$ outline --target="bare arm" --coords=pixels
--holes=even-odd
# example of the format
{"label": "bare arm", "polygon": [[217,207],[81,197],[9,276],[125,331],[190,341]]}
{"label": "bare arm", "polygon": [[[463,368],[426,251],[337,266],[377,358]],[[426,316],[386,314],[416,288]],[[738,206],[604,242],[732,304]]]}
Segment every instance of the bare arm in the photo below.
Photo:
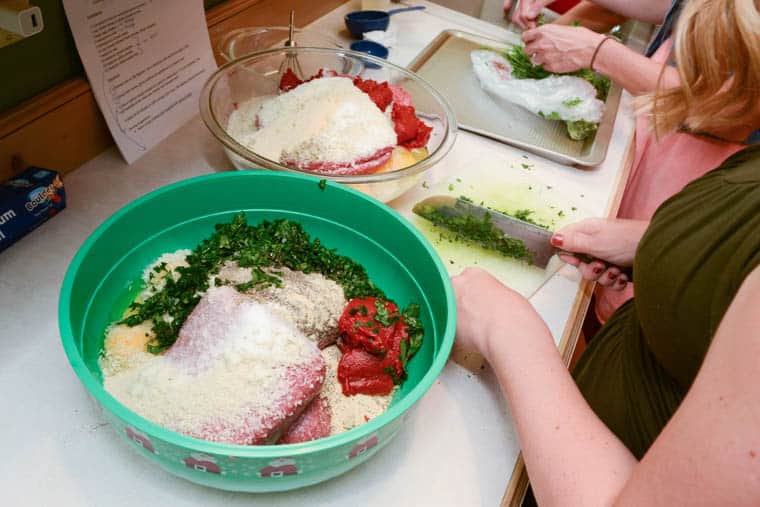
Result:
{"label": "bare arm", "polygon": [[594,63],[594,70],[608,77],[625,88],[630,93],[635,96],[655,91],[661,71],[663,73],[663,84],[664,88],[677,87],[680,83],[680,78],[676,69],[671,66],[665,66],[664,71],[662,65],[628,48],[615,40],[607,40],[599,50]]}
{"label": "bare arm", "polygon": [[[634,95],[652,92],[656,89],[657,82],[663,66],[639,54],[613,39],[603,41],[605,36],[582,27],[561,26],[553,23],[524,31],[522,37],[526,44],[525,52],[531,56],[534,63],[543,65],[549,71],[563,73],[590,67],[593,59],[593,70],[605,75]],[[680,82],[677,70],[667,65],[664,71],[663,82],[665,87],[677,86]]]}
{"label": "bare arm", "polygon": [[589,1],[585,0],[579,3],[557,19],[553,23],[564,25],[569,25],[577,23],[596,32],[602,33],[607,32],[617,25],[621,24],[626,21],[625,17]]}
{"label": "bare arm", "polygon": [[[654,24],[661,23],[671,4],[671,0],[641,0],[634,2],[627,0],[593,0],[598,6],[626,18],[636,19]],[[512,15],[512,21],[524,28],[535,27],[535,21],[543,7],[550,4],[552,0],[520,0]],[[509,10],[515,0],[505,0],[504,5],[504,11]]]}
{"label": "bare arm", "polygon": [[679,408],[627,482],[619,498],[619,505],[700,505],[743,506],[760,504],[760,478],[757,471],[760,466],[760,385],[756,379],[760,359],[760,268],[756,268],[743,283],[722,321],[693,385]]}
{"label": "bare arm", "polygon": [[524,298],[504,287],[482,270],[468,270],[454,279],[459,316],[457,338],[481,352],[489,360],[509,401],[536,496],[540,505],[753,505],[760,503],[760,480],[757,471],[760,454],[760,385],[756,380],[756,367],[760,360],[760,271],[758,267],[744,282],[717,331],[699,374],[681,406],[640,463],[597,417],[586,403],[560,359],[549,331]]}
{"label": "bare arm", "polygon": [[671,0],[640,0],[633,2],[629,0],[593,0],[595,4],[608,10],[627,18],[635,19],[654,24],[658,24],[662,22],[671,4]]}
{"label": "bare arm", "polygon": [[[536,498],[540,506],[567,505],[609,505],[622,488],[636,464],[636,459],[592,411],[580,393],[560,357],[549,330],[525,299],[505,288],[482,270],[468,270],[454,279],[458,314],[457,341],[464,341],[469,336],[477,336],[481,344],[477,349],[490,363],[509,403]],[[499,316],[490,323],[485,323],[480,313],[485,305],[494,307],[485,309],[486,314]]]}

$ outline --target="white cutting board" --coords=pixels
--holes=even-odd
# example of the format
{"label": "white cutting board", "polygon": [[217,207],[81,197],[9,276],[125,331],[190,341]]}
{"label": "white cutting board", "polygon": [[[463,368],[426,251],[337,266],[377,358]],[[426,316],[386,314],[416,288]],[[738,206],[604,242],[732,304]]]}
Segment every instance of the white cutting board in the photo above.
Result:
{"label": "white cutting board", "polygon": [[583,190],[555,188],[551,171],[568,170],[538,156],[519,151],[506,153],[486,148],[481,145],[475,150],[478,154],[465,161],[445,159],[445,166],[441,171],[436,167],[423,175],[414,188],[390,204],[418,228],[434,247],[451,275],[457,274],[467,267],[476,266],[487,270],[508,286],[529,298],[563,264],[555,256],[545,270],[465,242],[441,239],[441,230],[412,212],[413,205],[425,198],[435,195],[467,196],[477,204],[481,203],[492,208],[512,212],[521,209],[534,210],[533,218],[553,230],[591,215],[583,207]]}

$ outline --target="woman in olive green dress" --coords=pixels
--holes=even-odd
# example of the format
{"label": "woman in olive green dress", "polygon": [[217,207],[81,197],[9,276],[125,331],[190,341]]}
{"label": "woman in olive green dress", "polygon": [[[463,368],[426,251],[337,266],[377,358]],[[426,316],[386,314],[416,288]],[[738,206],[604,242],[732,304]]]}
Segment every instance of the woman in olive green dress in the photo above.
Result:
{"label": "woman in olive green dress", "polygon": [[[493,367],[512,411],[533,490],[540,505],[760,505],[760,339],[760,147],[749,147],[687,186],[658,209],[651,222],[591,219],[566,227],[554,235],[552,242],[563,250],[588,253],[609,263],[582,263],[573,257],[562,257],[580,269],[582,276],[620,289],[627,282],[612,265],[635,267],[636,296],[611,317],[582,356],[570,377],[550,333],[529,302],[482,270],[471,269],[454,278],[458,314],[457,337],[460,346],[481,352]],[[728,131],[742,138],[760,127],[760,3],[752,0],[690,0],[684,10],[676,34],[675,57],[682,86],[659,91],[650,100],[658,133],[683,126],[717,135]],[[734,47],[735,52],[717,54],[716,47]]]}

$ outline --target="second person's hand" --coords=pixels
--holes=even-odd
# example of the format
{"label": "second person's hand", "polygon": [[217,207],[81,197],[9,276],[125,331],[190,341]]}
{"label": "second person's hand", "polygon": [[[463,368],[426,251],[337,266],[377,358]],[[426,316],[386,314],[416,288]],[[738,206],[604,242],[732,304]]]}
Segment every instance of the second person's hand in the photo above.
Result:
{"label": "second person's hand", "polygon": [[525,52],[530,56],[534,64],[543,66],[546,70],[557,73],[564,73],[571,72],[586,68],[590,68],[595,51],[601,42],[605,39],[606,36],[582,27],[548,24],[522,32],[522,38],[525,43]]}
{"label": "second person's hand", "polygon": [[[511,17],[511,21],[523,28],[532,28],[537,25],[537,21],[542,9],[555,0],[520,0],[517,6],[514,10]],[[505,0],[503,8],[506,13],[511,7],[515,0]]]}

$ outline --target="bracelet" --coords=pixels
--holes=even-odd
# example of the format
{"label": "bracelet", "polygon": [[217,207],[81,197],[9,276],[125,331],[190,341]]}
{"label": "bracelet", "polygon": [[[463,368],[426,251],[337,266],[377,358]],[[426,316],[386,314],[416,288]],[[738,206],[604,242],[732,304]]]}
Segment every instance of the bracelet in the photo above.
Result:
{"label": "bracelet", "polygon": [[599,43],[596,47],[593,54],[590,62],[589,69],[593,71],[594,70],[593,66],[596,58],[600,50],[600,49],[605,42],[611,39],[613,39],[613,37],[609,36],[605,36]]}

